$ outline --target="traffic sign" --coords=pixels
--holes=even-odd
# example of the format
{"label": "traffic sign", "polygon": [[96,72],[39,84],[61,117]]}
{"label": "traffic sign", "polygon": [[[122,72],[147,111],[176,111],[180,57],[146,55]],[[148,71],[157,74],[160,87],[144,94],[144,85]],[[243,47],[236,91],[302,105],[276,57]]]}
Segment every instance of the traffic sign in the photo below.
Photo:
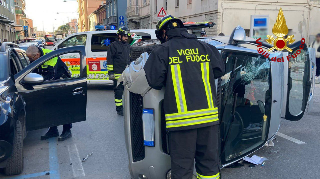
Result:
{"label": "traffic sign", "polygon": [[119,20],[122,21],[124,20],[124,16],[119,16]]}
{"label": "traffic sign", "polygon": [[28,30],[28,26],[23,26],[24,31],[25,30]]}
{"label": "traffic sign", "polygon": [[120,25],[124,25],[124,21],[120,21],[119,25],[120,23]]}
{"label": "traffic sign", "polygon": [[157,17],[165,17],[167,15],[163,7],[162,7],[160,11],[159,12]]}

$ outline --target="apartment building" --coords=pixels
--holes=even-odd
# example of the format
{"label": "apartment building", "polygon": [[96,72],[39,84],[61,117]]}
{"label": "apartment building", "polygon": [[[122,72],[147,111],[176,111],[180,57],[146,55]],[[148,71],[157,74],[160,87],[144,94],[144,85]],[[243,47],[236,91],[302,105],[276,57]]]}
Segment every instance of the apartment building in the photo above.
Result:
{"label": "apartment building", "polygon": [[105,0],[77,0],[78,4],[78,11],[79,15],[78,24],[78,31],[82,32],[91,30],[90,29],[89,20],[88,16],[99,7],[99,6],[104,4],[105,2]]}
{"label": "apartment building", "polygon": [[15,40],[15,31],[14,27],[15,17],[14,0],[9,0],[3,1],[5,0],[0,0],[0,38],[1,42],[3,42],[5,38],[7,41],[11,41]]}
{"label": "apartment building", "polygon": [[77,32],[77,27],[78,29],[77,24],[77,19],[71,19],[71,21],[69,23],[71,33],[73,33]]}
{"label": "apartment building", "polygon": [[[204,21],[212,21],[216,23],[215,27],[206,30],[209,36],[217,35],[222,32],[227,35],[231,34],[233,30],[237,25],[241,25],[246,30],[248,37],[250,34],[250,30],[252,26],[251,17],[255,15],[259,15],[267,17],[268,21],[268,26],[267,33],[272,35],[272,28],[276,20],[280,8],[282,8],[284,13],[289,31],[289,35],[295,35],[295,39],[307,38],[307,41],[311,41],[317,33],[320,33],[320,25],[317,21],[320,14],[320,1],[318,0],[264,0],[169,0],[127,0],[128,6],[127,11],[128,25],[132,28],[155,28],[158,20],[157,15],[162,7],[166,10],[167,13],[180,18],[184,21],[195,21],[199,22]],[[192,33],[199,34],[201,30],[194,30]]]}

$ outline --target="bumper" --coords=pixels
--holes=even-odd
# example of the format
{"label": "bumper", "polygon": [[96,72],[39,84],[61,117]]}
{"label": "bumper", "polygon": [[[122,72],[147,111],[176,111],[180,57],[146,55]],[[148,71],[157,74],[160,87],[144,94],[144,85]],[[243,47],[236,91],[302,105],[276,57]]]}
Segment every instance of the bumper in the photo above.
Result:
{"label": "bumper", "polygon": [[2,140],[0,140],[0,162],[2,162],[9,158],[11,156],[12,152],[12,145],[6,141]]}

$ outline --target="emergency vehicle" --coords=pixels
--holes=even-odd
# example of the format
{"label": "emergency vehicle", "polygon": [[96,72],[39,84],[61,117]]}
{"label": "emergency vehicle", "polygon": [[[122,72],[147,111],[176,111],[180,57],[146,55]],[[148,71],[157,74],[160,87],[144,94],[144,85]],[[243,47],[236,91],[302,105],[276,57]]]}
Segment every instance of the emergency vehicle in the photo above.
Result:
{"label": "emergency vehicle", "polygon": [[[259,149],[269,142],[273,140],[280,127],[280,121],[284,119],[292,121],[300,120],[305,114],[312,99],[315,83],[315,49],[309,48],[298,41],[288,46],[293,52],[270,52],[269,55],[259,53],[257,49],[261,48],[265,50],[272,46],[262,43],[257,44],[255,39],[251,39],[245,36],[245,30],[239,25],[230,36],[208,38],[202,40],[214,46],[218,49],[226,63],[226,74],[221,78],[216,80],[217,104],[219,108],[221,169],[237,161]],[[150,42],[146,41],[131,47],[132,57],[138,59],[129,65],[123,73],[118,82],[123,82],[125,86],[124,95],[125,137],[129,161],[129,169],[132,179],[171,179],[170,164],[170,157],[163,105],[164,89],[160,90],[150,89],[143,68],[151,51],[156,47],[155,41]],[[299,50],[299,55],[294,59],[275,62],[271,59],[287,59],[288,55],[296,54]]]}
{"label": "emergency vehicle", "polygon": [[[78,46],[85,46],[86,56],[87,69],[86,70],[88,83],[97,84],[113,84],[113,80],[109,80],[107,69],[107,54],[108,46],[113,42],[118,39],[117,33],[116,35],[117,30],[109,30],[105,31],[92,31],[77,33],[71,35],[64,39],[60,41],[55,45],[53,49],[55,50],[67,47]],[[142,29],[140,30],[131,30],[131,35],[132,39],[130,39],[129,43],[132,44],[145,40],[156,39],[155,31],[151,29]],[[78,54],[66,54],[60,58],[67,64],[67,65],[73,76],[78,76],[80,73],[79,69],[80,67],[79,58]]]}

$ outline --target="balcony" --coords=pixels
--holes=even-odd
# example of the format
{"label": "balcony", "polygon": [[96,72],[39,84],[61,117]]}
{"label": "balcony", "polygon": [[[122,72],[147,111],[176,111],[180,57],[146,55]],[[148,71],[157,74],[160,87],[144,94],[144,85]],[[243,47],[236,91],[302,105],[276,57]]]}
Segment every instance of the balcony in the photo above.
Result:
{"label": "balcony", "polygon": [[13,13],[8,9],[4,6],[0,5],[0,21],[2,21],[6,23],[13,23],[15,21],[15,17],[14,13]]}
{"label": "balcony", "polygon": [[118,23],[117,19],[118,20],[117,16],[110,16],[108,19],[108,24],[117,24]]}
{"label": "balcony", "polygon": [[127,8],[127,11],[126,15],[128,18],[137,17],[140,15],[140,7],[138,6],[131,6]]}
{"label": "balcony", "polygon": [[20,8],[23,8],[23,5],[21,0],[17,0],[14,2],[15,6],[16,6]]}

